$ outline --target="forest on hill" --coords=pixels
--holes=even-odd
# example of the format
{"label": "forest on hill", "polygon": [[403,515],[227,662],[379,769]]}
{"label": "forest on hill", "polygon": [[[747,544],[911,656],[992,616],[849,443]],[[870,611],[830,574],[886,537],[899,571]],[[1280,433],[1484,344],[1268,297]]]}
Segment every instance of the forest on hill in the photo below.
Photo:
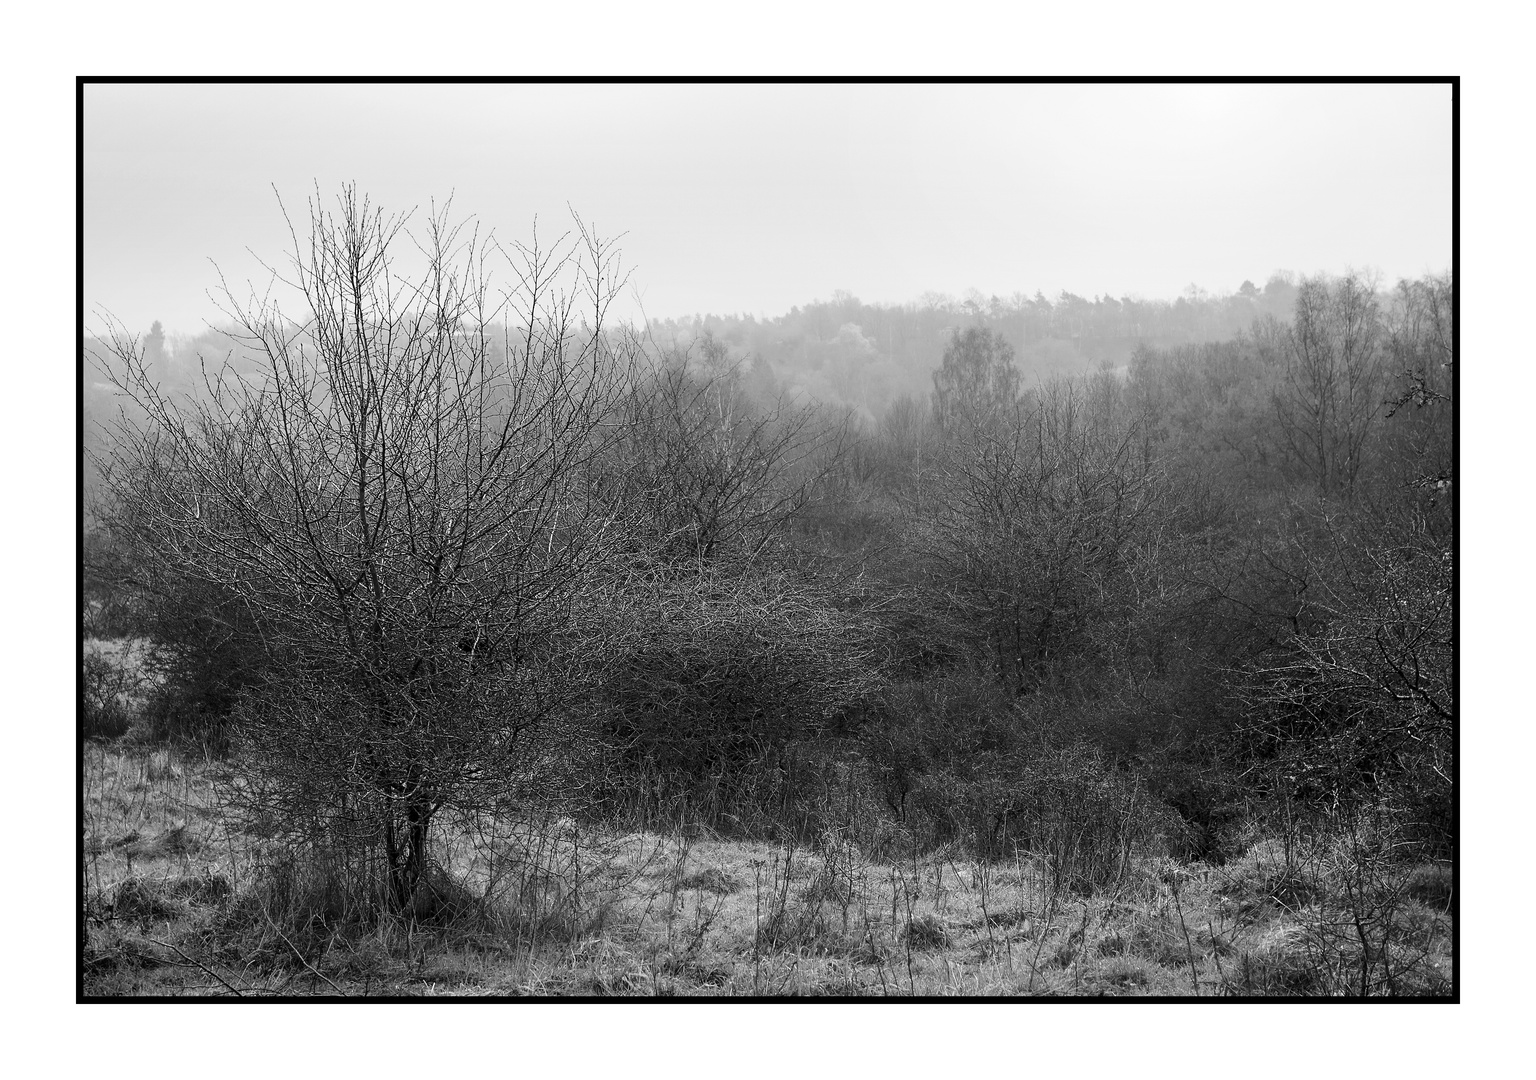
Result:
{"label": "forest on hill", "polygon": [[[708,314],[647,320],[638,332],[652,356],[693,354],[717,368],[735,367],[747,391],[762,401],[783,397],[852,412],[871,429],[899,398],[925,399],[946,348],[956,331],[970,327],[986,328],[1011,347],[1015,364],[1028,386],[1052,377],[1089,374],[1107,368],[1124,372],[1136,347],[1169,348],[1235,339],[1266,317],[1288,319],[1297,291],[1296,274],[1277,270],[1261,289],[1246,279],[1234,294],[1215,296],[1192,284],[1174,301],[1095,295],[1092,301],[1063,290],[1053,302],[1042,293],[985,297],[974,289],[963,299],[933,292],[906,304],[866,304],[842,291],[828,301],[813,301],[775,318]],[[157,321],[142,335],[146,361],[165,388],[187,393],[198,389],[204,364],[238,360],[238,326],[208,327],[198,334],[169,333]],[[91,375],[83,386],[86,446],[98,446],[101,420],[114,418],[125,402],[111,383]],[[88,334],[86,347],[100,352],[104,344]]]}
{"label": "forest on hill", "polygon": [[[313,944],[389,923],[461,917],[458,844],[484,859],[530,829],[703,830],[713,839],[809,846],[825,861],[851,846],[884,865],[950,851],[987,867],[1031,861],[1060,896],[1114,896],[1141,868],[1237,865],[1264,842],[1285,853],[1263,899],[1302,920],[1306,970],[1240,978],[1206,936],[1229,993],[1447,994],[1449,973],[1404,926],[1414,883],[1455,856],[1455,287],[1448,274],[1385,284],[1360,275],[1277,276],[1224,297],[1192,292],[1170,303],[1060,294],[868,306],[843,293],[770,320],[713,315],[616,326],[604,314],[620,287],[612,244],[581,230],[571,251],[520,250],[511,296],[490,288],[473,235],[443,217],[426,223],[427,274],[406,283],[388,275],[399,226],[349,190],[335,215],[316,213],[298,264],[306,310],[232,304],[233,331],[182,341],[114,326],[87,344],[84,636],[148,642],[143,695],[129,701],[114,653],[92,652],[85,678],[83,732],[113,745],[193,747],[226,770],[219,810],[271,848],[254,888],[299,922],[273,923]],[[922,940],[909,909],[902,941]]]}
{"label": "forest on hill", "polygon": [[1276,272],[1261,289],[1247,280],[1232,295],[1214,296],[1193,285],[1173,301],[1095,295],[1092,301],[1062,290],[1053,302],[1042,293],[987,297],[974,290],[962,299],[933,293],[903,305],[866,304],[842,291],[827,301],[814,301],[775,318],[761,320],[749,315],[702,315],[654,320],[646,330],[662,350],[724,347],[724,356],[743,365],[754,385],[856,410],[866,421],[879,419],[898,397],[927,395],[931,377],[955,331],[970,327],[986,328],[1012,348],[1014,361],[1028,384],[1055,376],[1091,373],[1103,367],[1124,369],[1137,345],[1166,348],[1232,339],[1263,316],[1288,317],[1297,291],[1295,274]]}

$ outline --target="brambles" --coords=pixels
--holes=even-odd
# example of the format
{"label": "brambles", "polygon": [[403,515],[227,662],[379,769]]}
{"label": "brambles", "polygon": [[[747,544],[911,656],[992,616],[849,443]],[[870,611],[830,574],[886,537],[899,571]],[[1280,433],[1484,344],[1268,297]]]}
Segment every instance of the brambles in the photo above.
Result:
{"label": "brambles", "polygon": [[716,822],[725,813],[740,815],[756,802],[749,794],[784,769],[796,769],[795,745],[814,745],[827,735],[851,727],[879,684],[874,635],[856,612],[840,611],[821,590],[786,573],[749,575],[701,572],[628,595],[625,630],[611,636],[606,667],[597,686],[607,741],[615,756],[616,799],[642,781],[653,792],[689,800],[694,814]]}

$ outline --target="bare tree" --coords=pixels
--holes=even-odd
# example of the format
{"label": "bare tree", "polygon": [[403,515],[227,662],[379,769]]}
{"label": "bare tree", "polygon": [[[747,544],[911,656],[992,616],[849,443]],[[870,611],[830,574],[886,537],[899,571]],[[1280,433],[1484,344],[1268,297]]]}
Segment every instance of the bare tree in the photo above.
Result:
{"label": "bare tree", "polygon": [[1352,493],[1364,462],[1367,443],[1383,406],[1383,354],[1380,310],[1373,283],[1352,274],[1333,282],[1321,277],[1302,279],[1291,325],[1285,336],[1285,365],[1282,384],[1274,397],[1287,455],[1293,464],[1325,494]]}
{"label": "bare tree", "polygon": [[1410,474],[1410,482],[1449,507],[1451,500],[1439,496],[1450,491],[1454,470],[1452,429],[1449,420],[1455,369],[1455,301],[1453,281],[1447,275],[1400,281],[1393,295],[1387,322],[1390,355],[1395,378],[1387,405],[1394,461]]}
{"label": "bare tree", "polygon": [[749,560],[760,555],[809,497],[813,486],[831,467],[826,452],[837,440],[835,431],[815,422],[815,408],[794,406],[781,399],[766,406],[751,400],[741,387],[736,368],[726,363],[715,339],[706,339],[705,364],[698,371],[682,357],[650,367],[624,399],[622,435],[614,468],[623,474],[622,499],[642,530],[641,549],[667,560],[705,560],[727,555]]}
{"label": "bare tree", "polygon": [[[299,317],[290,319],[272,293],[245,301],[223,287],[235,353],[221,370],[206,373],[200,399],[170,399],[155,384],[141,348],[114,322],[98,364],[151,419],[145,427],[120,422],[103,465],[108,527],[146,577],[200,583],[235,598],[251,625],[248,644],[262,655],[263,675],[238,706],[237,736],[245,758],[241,797],[295,843],[345,848],[398,906],[411,904],[428,866],[430,831],[440,812],[500,806],[530,777],[561,710],[552,673],[581,653],[564,637],[566,609],[603,553],[613,513],[591,482],[592,464],[613,440],[613,411],[634,347],[608,329],[607,308],[625,280],[615,251],[582,225],[551,249],[534,242],[508,249],[435,207],[416,236],[407,231],[409,215],[388,215],[348,186],[332,212],[311,199],[307,237],[294,230],[291,267],[273,277],[299,297]],[[492,277],[499,264],[512,271],[504,289]]]}
{"label": "bare tree", "polygon": [[1401,280],[1394,291],[1387,323],[1390,349],[1394,366],[1417,379],[1417,392],[1410,400],[1417,404],[1448,398],[1450,373],[1454,365],[1455,325],[1455,304],[1454,285],[1449,275],[1431,275],[1417,280]]}
{"label": "bare tree", "polygon": [[964,584],[976,625],[985,625],[998,679],[1021,692],[1038,684],[1078,633],[1106,608],[1128,601],[1117,592],[1165,492],[1165,479],[1144,453],[1145,421],[1111,375],[1087,384],[1056,381],[1022,401],[1009,422],[951,445],[945,463],[944,493],[935,522],[932,551]]}
{"label": "bare tree", "polygon": [[1020,375],[1013,363],[1014,350],[1001,336],[988,329],[973,327],[954,334],[944,354],[940,368],[933,373],[934,389],[933,404],[935,423],[948,435],[962,435],[1005,419],[1012,410],[1018,396]]}

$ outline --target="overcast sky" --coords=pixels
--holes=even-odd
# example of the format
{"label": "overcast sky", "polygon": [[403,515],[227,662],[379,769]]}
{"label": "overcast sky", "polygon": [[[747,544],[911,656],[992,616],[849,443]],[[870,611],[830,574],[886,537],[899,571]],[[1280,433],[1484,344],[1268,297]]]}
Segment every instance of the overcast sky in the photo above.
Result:
{"label": "overcast sky", "polygon": [[205,293],[218,284],[214,262],[236,283],[258,273],[248,251],[279,261],[290,244],[273,189],[297,209],[316,184],[327,198],[351,179],[387,209],[406,209],[455,192],[454,206],[513,239],[566,227],[569,204],[603,234],[618,234],[646,312],[655,317],[734,311],[773,315],[844,288],[867,302],[911,302],[926,292],[1056,293],[1173,298],[1192,283],[1218,294],[1282,268],[1304,273],[1375,267],[1389,280],[1449,269],[1451,253],[1451,93],[1447,85],[89,85],[85,92],[85,296],[88,315],[99,304],[139,331],[158,318],[170,331],[193,332],[219,317]]}

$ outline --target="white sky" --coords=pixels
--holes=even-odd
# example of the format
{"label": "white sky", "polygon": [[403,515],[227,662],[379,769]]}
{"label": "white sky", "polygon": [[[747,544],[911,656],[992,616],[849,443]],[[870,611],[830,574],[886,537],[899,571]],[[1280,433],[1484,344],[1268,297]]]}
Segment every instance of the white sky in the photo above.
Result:
{"label": "white sky", "polygon": [[280,261],[289,243],[273,188],[298,212],[316,183],[328,200],[349,179],[388,209],[407,209],[456,192],[454,206],[512,240],[567,227],[567,203],[605,234],[616,234],[650,316],[743,311],[772,315],[844,288],[870,303],[915,301],[925,292],[1128,294],[1171,299],[1192,283],[1219,294],[1283,268],[1305,273],[1375,267],[1390,279],[1449,269],[1451,250],[1451,93],[1446,85],[95,85],[85,88],[85,308],[106,307],[137,331],[159,318],[170,331],[194,332],[218,315],[205,294],[218,283],[211,259],[236,283],[259,271],[247,250]]}

